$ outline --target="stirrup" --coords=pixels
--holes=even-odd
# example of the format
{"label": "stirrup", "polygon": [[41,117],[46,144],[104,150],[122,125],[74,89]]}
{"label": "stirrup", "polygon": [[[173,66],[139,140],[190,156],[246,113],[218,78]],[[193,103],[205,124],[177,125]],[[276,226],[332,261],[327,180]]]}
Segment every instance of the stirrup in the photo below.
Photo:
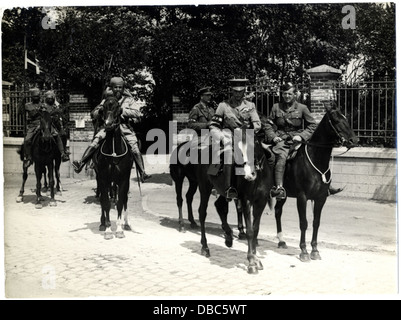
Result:
{"label": "stirrup", "polygon": [[276,197],[276,199],[285,199],[287,197],[286,192],[286,190],[281,186],[279,187],[273,187],[270,192],[271,197]]}
{"label": "stirrup", "polygon": [[226,199],[228,202],[234,199],[237,199],[238,198],[238,194],[236,189],[232,187],[228,187],[230,188],[226,189],[225,194]]}
{"label": "stirrup", "polygon": [[84,164],[81,162],[76,160],[75,159],[72,163],[73,168],[76,173],[80,173],[82,170],[85,164]]}

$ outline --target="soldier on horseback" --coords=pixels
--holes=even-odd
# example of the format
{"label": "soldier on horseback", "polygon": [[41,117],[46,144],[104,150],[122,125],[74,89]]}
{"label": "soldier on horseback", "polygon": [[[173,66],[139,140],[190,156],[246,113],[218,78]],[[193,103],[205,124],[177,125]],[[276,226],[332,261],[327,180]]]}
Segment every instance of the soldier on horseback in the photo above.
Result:
{"label": "soldier on horseback", "polygon": [[290,149],[290,144],[309,140],[317,126],[315,120],[306,105],[301,104],[296,101],[296,87],[291,83],[285,83],[281,88],[283,102],[277,103],[273,105],[270,115],[270,121],[265,124],[265,133],[267,141],[275,144],[273,151],[276,155],[275,178],[276,185],[271,189],[271,195],[279,199],[286,199],[286,191],[283,186],[283,180],[286,162]]}
{"label": "soldier on horseback", "polygon": [[[122,121],[120,126],[122,134],[130,146],[139,172],[141,181],[143,182],[151,177],[150,175],[146,174],[144,167],[144,162],[138,145],[138,141],[135,132],[133,132],[128,122],[131,118],[134,121],[140,121],[141,113],[135,106],[135,101],[128,91],[124,89],[124,80],[120,77],[113,77],[110,81],[110,87],[113,94],[118,100],[122,111],[121,115]],[[95,136],[92,142],[85,151],[80,161],[73,161],[72,165],[73,165],[75,172],[79,173],[83,168],[85,164],[89,161],[96,150],[99,146],[101,141],[105,138],[106,132],[102,127]],[[104,99],[92,112],[94,118],[97,118],[103,106]]]}
{"label": "soldier on horseback", "polygon": [[[235,129],[253,128],[256,134],[261,128],[261,122],[255,107],[255,104],[244,99],[247,79],[229,79],[232,94],[231,98],[220,103],[212,119],[210,127],[211,131],[211,134],[216,141],[223,141],[224,151],[228,156],[229,160],[232,159],[233,133]],[[227,161],[230,163],[224,163],[223,169],[225,182],[225,196],[228,202],[238,197],[237,190],[232,185],[232,161]],[[246,156],[244,153],[240,156]],[[236,147],[233,152],[237,151]]]}
{"label": "soldier on horseback", "polygon": [[[28,103],[20,105],[18,112],[24,116],[26,120],[26,134],[24,140],[24,166],[25,168],[29,167],[32,163],[32,144],[33,138],[40,126],[40,111],[46,111],[51,112],[47,105],[40,102],[40,91],[37,87],[30,90],[31,99],[32,101]],[[52,129],[52,135],[54,138],[58,148],[61,154],[61,158],[63,162],[68,161],[70,156],[64,151],[64,147],[61,139],[56,129],[53,124]],[[53,93],[53,97],[55,101],[55,97]]]}

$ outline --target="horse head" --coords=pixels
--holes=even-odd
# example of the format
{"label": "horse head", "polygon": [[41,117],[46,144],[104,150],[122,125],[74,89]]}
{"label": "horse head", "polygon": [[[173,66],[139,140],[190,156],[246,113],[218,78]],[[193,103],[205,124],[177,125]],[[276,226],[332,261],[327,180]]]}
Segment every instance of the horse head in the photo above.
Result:
{"label": "horse head", "polygon": [[336,103],[331,104],[326,106],[326,115],[327,121],[331,129],[333,137],[339,145],[349,148],[355,147],[358,141],[358,138],[353,131],[347,119],[341,112]]}
{"label": "horse head", "polygon": [[122,109],[121,109],[118,101],[117,98],[113,97],[108,97],[105,101],[103,105],[103,108],[101,114],[102,119],[104,123],[104,127],[106,131],[110,131],[114,130],[120,125]]}

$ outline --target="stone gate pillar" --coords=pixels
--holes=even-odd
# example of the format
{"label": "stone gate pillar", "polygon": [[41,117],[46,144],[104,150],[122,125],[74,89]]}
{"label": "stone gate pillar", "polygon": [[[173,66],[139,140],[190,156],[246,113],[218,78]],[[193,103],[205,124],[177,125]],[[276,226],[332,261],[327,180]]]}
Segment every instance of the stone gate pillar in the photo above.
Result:
{"label": "stone gate pillar", "polygon": [[324,64],[307,70],[306,71],[310,77],[311,110],[312,113],[316,121],[320,121],[324,115],[326,110],[324,104],[331,101],[336,99],[335,86],[335,82],[337,82],[342,73],[341,69],[337,69]]}

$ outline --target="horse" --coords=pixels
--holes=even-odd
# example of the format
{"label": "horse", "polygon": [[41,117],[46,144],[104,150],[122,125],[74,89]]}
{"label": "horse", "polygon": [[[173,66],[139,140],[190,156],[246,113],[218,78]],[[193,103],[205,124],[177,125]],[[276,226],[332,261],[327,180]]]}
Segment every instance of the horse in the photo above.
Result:
{"label": "horse", "polygon": [[[308,262],[311,260],[320,260],[321,256],[317,248],[317,239],[322,209],[328,197],[331,179],[330,163],[330,159],[333,147],[337,145],[345,146],[349,149],[355,146],[358,140],[345,117],[335,103],[331,105],[326,105],[326,112],[309,141],[303,142],[292,160],[287,160],[284,179],[284,187],[287,192],[287,197],[291,197],[296,198],[301,233],[299,247],[300,245],[301,252],[299,257],[302,262]],[[281,218],[284,204],[288,198],[277,200],[274,208],[275,214],[277,233],[280,248],[287,248],[282,233]],[[306,215],[306,208],[308,199],[313,201],[313,230],[311,243],[312,249],[310,256],[307,250],[305,239],[308,223]]]}
{"label": "horse", "polygon": [[[104,238],[108,240],[113,238],[113,234],[111,230],[111,224],[109,214],[111,206],[109,195],[110,186],[115,184],[117,192],[116,196],[117,222],[116,238],[125,238],[123,230],[131,230],[128,220],[127,206],[131,172],[132,165],[134,160],[128,146],[123,137],[120,129],[121,115],[122,110],[119,105],[118,100],[114,97],[109,97],[105,101],[100,115],[104,121],[104,128],[107,135],[96,151],[93,158],[94,159],[97,175],[97,179],[100,196],[101,210],[101,223],[99,230],[104,232]],[[122,220],[122,211],[124,208],[124,226]]]}
{"label": "horse", "polygon": [[[195,230],[198,226],[194,219],[192,205],[193,199],[198,187],[198,182],[196,174],[196,166],[189,161],[187,164],[183,164],[179,159],[178,155],[182,148],[186,148],[187,141],[181,143],[174,149],[170,158],[170,162],[169,169],[170,175],[174,182],[176,195],[176,203],[178,208],[179,218],[179,232],[185,232],[185,228],[182,209],[183,203],[182,191],[184,180],[186,177],[190,185],[189,186],[185,196],[187,205],[188,219],[190,223],[190,227]],[[237,210],[238,228],[239,231],[238,238],[242,240],[246,239],[246,235],[244,231],[242,212],[239,206],[236,205]],[[235,200],[236,204],[237,204],[237,200]]]}
{"label": "horse", "polygon": [[[50,206],[56,206],[57,204],[54,197],[54,162],[59,152],[55,141],[51,134],[52,119],[50,113],[46,111],[40,111],[40,124],[39,129],[33,138],[32,143],[32,157],[36,178],[36,201],[35,208],[40,209],[42,208],[42,203],[43,199],[41,195],[41,180],[42,176],[46,176],[46,169],[47,169],[50,192]],[[18,202],[22,202],[24,191],[24,186],[28,176],[26,167],[23,172],[23,181],[17,201]],[[23,159],[23,150],[22,148],[20,154]]]}
{"label": "horse", "polygon": [[[62,192],[62,188],[60,176],[61,154],[57,147],[54,151],[54,173],[56,181],[55,184],[55,193],[61,196]],[[30,165],[25,167],[24,163],[22,166],[23,170],[23,181],[18,195],[16,201],[21,202],[23,201],[23,197],[25,190],[25,184],[27,180],[28,176],[28,169]],[[45,166],[43,173],[44,182],[42,192],[48,192],[49,188],[47,177],[47,170]],[[20,156],[20,160],[24,162],[24,144],[23,142],[17,152]],[[65,135],[60,135],[65,147],[67,137]],[[54,114],[50,112],[50,116],[51,118],[53,124],[54,122]]]}
{"label": "horse", "polygon": [[[263,270],[263,266],[256,254],[257,241],[262,213],[267,204],[272,208],[272,199],[270,195],[270,190],[273,185],[273,166],[269,164],[269,159],[271,154],[266,152],[256,136],[254,139],[250,139],[248,148],[253,145],[255,162],[248,169],[251,174],[240,175],[236,175],[231,184],[236,187],[238,193],[237,206],[237,210],[242,213],[245,220],[246,230],[246,236],[248,244],[247,258],[249,262],[248,269],[248,274],[256,274],[259,270]],[[225,245],[232,248],[233,240],[233,233],[227,222],[228,210],[228,203],[224,195],[224,178],[223,174],[213,175],[208,174],[210,163],[196,165],[196,171],[199,184],[200,197],[199,216],[201,227],[201,254],[210,257],[210,250],[207,244],[205,225],[208,203],[212,188],[215,188],[220,195],[215,204],[222,223],[222,227],[225,232]],[[211,153],[213,148],[210,146],[208,152]]]}

